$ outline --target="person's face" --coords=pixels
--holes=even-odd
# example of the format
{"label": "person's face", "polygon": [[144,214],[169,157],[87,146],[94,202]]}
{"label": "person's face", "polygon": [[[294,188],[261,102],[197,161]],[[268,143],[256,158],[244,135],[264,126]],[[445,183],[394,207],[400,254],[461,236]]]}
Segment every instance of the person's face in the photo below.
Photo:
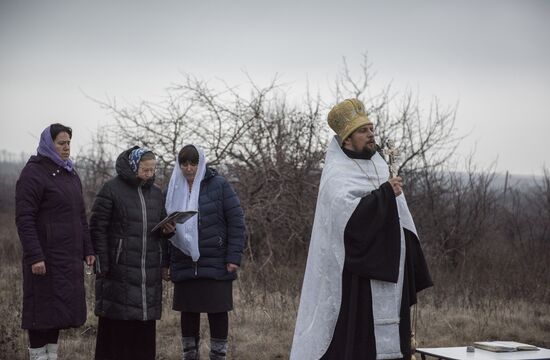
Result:
{"label": "person's face", "polygon": [[155,173],[156,165],[156,160],[154,159],[148,159],[150,160],[146,160],[140,161],[138,169],[137,177],[142,180],[146,181],[153,177]]}
{"label": "person's face", "polygon": [[374,153],[376,150],[376,146],[374,128],[374,124],[367,124],[357,129],[345,140],[343,144],[346,149],[354,151],[360,153],[365,152],[370,153]]}
{"label": "person's face", "polygon": [[180,164],[180,168],[184,177],[188,180],[186,181],[192,182],[194,179],[197,172],[198,164],[190,162],[191,161],[184,161],[186,162]]}
{"label": "person's face", "polygon": [[63,161],[65,161],[69,159],[70,155],[70,145],[71,139],[68,133],[66,132],[60,132],[53,141],[55,146],[56,151]]}

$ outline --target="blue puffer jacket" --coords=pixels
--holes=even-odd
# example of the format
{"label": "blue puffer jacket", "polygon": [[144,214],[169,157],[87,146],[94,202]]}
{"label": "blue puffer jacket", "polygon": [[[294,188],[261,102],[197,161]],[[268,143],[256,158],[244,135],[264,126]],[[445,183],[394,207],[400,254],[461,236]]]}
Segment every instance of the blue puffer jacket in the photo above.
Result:
{"label": "blue puffer jacket", "polygon": [[226,264],[231,263],[240,265],[245,242],[245,231],[244,218],[239,199],[229,183],[213,169],[207,167],[204,179],[201,184],[199,199],[199,217],[198,221],[199,231],[199,244],[200,258],[196,263],[188,256],[170,244],[170,270],[172,281],[177,282],[190,279],[205,278],[220,280],[233,280],[237,277],[236,273],[229,273],[226,269]]}

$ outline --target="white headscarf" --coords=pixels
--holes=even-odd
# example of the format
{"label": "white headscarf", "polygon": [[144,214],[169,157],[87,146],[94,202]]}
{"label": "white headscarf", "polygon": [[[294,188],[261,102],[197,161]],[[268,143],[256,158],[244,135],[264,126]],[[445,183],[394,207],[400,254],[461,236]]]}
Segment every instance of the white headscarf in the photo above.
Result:
{"label": "white headscarf", "polygon": [[[176,163],[171,176],[167,193],[165,206],[168,214],[178,211],[199,210],[199,196],[201,183],[204,178],[206,169],[206,165],[204,153],[202,149],[196,145],[188,144],[195,147],[199,155],[199,160],[196,174],[190,192],[187,180],[182,173],[178,157],[176,155]],[[192,217],[183,224],[176,224],[176,233],[170,240],[175,246],[195,261],[199,259],[200,255],[198,241],[198,215]]]}

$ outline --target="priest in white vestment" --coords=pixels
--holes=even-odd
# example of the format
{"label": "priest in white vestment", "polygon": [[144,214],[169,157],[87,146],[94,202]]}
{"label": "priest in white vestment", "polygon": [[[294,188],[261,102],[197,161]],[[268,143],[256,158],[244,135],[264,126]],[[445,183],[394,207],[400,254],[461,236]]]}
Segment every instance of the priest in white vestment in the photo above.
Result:
{"label": "priest in white vestment", "polygon": [[320,184],[312,233],[290,359],[295,360],[341,360],[410,359],[410,306],[416,303],[416,293],[432,285],[413,219],[402,191],[402,178],[390,176],[389,169],[375,141],[374,126],[365,113],[364,106],[358,99],[348,99],[334,106],[328,116],[328,124],[336,133],[328,148]]}

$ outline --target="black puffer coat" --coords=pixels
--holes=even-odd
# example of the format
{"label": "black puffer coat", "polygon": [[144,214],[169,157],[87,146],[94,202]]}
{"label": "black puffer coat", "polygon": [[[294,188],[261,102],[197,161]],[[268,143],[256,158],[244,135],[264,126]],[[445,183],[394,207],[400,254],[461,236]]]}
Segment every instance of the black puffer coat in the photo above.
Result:
{"label": "black puffer coat", "polygon": [[168,266],[168,259],[163,259],[166,252],[166,241],[159,230],[151,235],[151,229],[165,216],[164,198],[160,189],[153,183],[153,178],[146,182],[139,180],[130,168],[128,157],[133,148],[121,153],[116,162],[117,176],[106,183],[99,192],[94,203],[90,220],[90,231],[96,255],[96,300],[95,313],[99,316],[120,320],[160,320],[162,297],[161,264]]}

